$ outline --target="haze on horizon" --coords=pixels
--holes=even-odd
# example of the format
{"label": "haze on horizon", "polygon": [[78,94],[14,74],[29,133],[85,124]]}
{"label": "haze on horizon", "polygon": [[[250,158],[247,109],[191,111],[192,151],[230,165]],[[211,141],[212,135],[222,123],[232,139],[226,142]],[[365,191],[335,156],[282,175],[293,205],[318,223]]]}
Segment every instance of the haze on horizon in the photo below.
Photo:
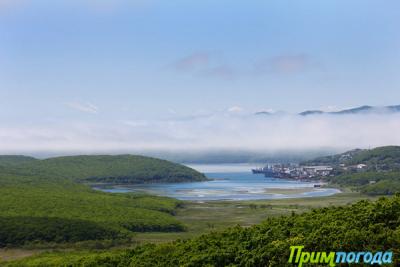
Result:
{"label": "haze on horizon", "polygon": [[[265,151],[366,148],[384,145],[400,145],[400,113],[386,114],[367,114],[336,116],[324,115],[302,117],[294,114],[307,110],[319,109],[329,111],[366,105],[383,106],[400,104],[400,32],[400,2],[395,0],[383,1],[364,0],[348,1],[341,0],[329,1],[213,1],[105,0],[63,1],[0,0],[0,153],[69,152],[80,151],[84,153],[144,151],[148,150],[177,151],[238,150]],[[278,112],[273,116],[254,116],[259,111]]]}

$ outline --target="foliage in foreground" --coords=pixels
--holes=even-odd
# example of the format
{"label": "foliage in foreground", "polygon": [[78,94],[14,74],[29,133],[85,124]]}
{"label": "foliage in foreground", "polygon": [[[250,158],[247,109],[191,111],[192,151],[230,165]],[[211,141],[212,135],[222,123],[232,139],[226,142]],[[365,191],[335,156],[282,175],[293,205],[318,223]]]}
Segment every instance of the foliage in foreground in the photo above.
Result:
{"label": "foliage in foreground", "polygon": [[325,208],[302,214],[270,219],[259,225],[248,228],[237,227],[221,232],[212,233],[190,240],[157,245],[151,244],[125,251],[97,253],[45,254],[11,263],[5,266],[129,266],[289,266],[294,266],[287,263],[291,245],[304,245],[307,251],[380,251],[393,250],[393,266],[399,265],[400,225],[400,194],[390,198],[382,198],[375,202],[362,201],[350,206]]}
{"label": "foliage in foreground", "polygon": [[17,245],[23,245],[29,242],[41,241],[44,242],[55,242],[59,243],[66,242],[77,242],[87,240],[112,239],[118,239],[122,237],[120,233],[116,230],[102,226],[91,221],[87,221],[75,219],[44,217],[25,217],[20,216],[16,217],[0,217],[0,248],[10,244]]}

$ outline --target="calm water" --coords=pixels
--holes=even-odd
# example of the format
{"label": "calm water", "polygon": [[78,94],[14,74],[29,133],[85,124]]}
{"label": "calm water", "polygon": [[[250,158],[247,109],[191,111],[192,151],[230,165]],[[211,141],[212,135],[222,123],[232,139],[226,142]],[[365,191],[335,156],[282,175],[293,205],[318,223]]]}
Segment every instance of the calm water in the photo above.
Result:
{"label": "calm water", "polygon": [[271,199],[292,198],[307,197],[326,196],[341,192],[339,190],[331,188],[314,188],[314,183],[271,178],[267,178],[262,175],[251,174],[250,169],[258,166],[243,164],[217,165],[191,165],[189,166],[206,174],[206,176],[214,180],[205,182],[183,183],[141,184],[143,185],[129,185],[106,187],[98,187],[94,188],[102,191],[116,193],[139,192],[146,192],[152,194],[171,197],[183,200],[203,201],[208,200],[240,200],[263,199]]}

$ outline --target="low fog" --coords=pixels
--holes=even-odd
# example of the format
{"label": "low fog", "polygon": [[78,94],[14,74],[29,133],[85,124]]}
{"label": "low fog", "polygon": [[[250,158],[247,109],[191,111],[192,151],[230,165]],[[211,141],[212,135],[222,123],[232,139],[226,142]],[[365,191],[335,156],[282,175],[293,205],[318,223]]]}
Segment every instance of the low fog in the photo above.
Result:
{"label": "low fog", "polygon": [[285,151],[294,151],[328,149],[339,151],[356,148],[367,148],[386,145],[400,145],[400,114],[395,114],[321,115],[302,116],[285,114],[273,115],[236,114],[224,113],[218,114],[160,120],[116,120],[91,122],[85,121],[67,121],[38,124],[32,126],[0,126],[0,154],[31,153],[39,152],[58,153],[128,153],[140,151],[203,151],[229,150],[262,151],[270,153]]}

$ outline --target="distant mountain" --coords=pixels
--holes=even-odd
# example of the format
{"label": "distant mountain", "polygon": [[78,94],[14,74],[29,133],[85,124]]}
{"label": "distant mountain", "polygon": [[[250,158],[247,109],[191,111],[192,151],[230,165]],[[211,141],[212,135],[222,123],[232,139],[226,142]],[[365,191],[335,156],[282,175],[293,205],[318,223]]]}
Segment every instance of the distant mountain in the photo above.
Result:
{"label": "distant mountain", "polygon": [[279,110],[277,111],[259,111],[254,113],[254,115],[259,116],[275,116],[285,115],[289,114],[285,111]]}
{"label": "distant mountain", "polygon": [[[363,106],[347,109],[336,111],[330,111],[330,112],[319,110],[307,110],[296,114],[302,116],[321,115],[325,114],[336,115],[340,115],[363,114],[381,114],[400,113],[400,105],[382,106],[375,106],[363,105]],[[264,111],[254,112],[254,115],[261,116],[286,115],[284,114],[289,114],[283,111],[274,112]]]}
{"label": "distant mountain", "polygon": [[259,111],[261,112],[256,112],[255,115],[273,115],[273,113],[265,111]]}
{"label": "distant mountain", "polygon": [[343,110],[334,112],[329,112],[332,114],[353,114],[369,112],[373,111],[378,109],[381,110],[381,108],[369,106],[368,105],[364,105],[359,107],[348,109]]}
{"label": "distant mountain", "polygon": [[389,106],[385,107],[390,111],[395,112],[400,112],[400,105],[395,105],[393,106]]}
{"label": "distant mountain", "polygon": [[329,114],[338,115],[359,114],[368,114],[375,113],[379,114],[386,113],[393,113],[400,112],[400,105],[386,106],[371,106],[366,105],[358,107],[349,109],[348,109],[332,112],[326,112],[319,110],[308,110],[300,113],[297,115],[305,116],[314,115]]}
{"label": "distant mountain", "polygon": [[298,114],[304,116],[310,115],[313,115],[325,113],[323,111],[317,110],[308,110],[310,111],[305,111]]}

